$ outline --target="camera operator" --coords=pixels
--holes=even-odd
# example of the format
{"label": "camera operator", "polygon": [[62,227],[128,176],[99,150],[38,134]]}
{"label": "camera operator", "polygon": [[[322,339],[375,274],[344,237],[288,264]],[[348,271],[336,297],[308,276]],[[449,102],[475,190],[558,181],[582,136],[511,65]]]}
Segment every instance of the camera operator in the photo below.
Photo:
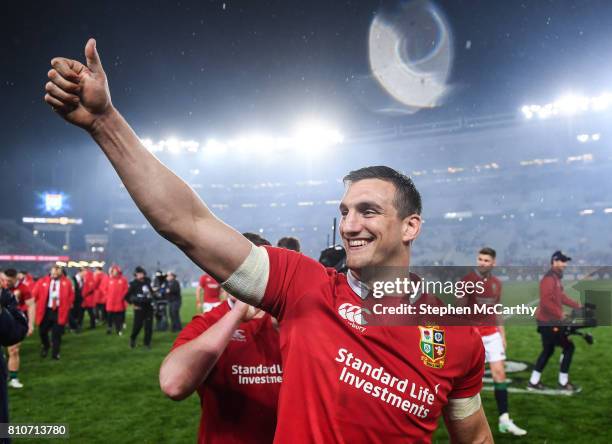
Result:
{"label": "camera operator", "polygon": [[[7,347],[18,343],[24,339],[28,331],[28,322],[23,312],[18,308],[17,301],[11,292],[5,288],[0,288],[0,346]],[[6,364],[4,360],[4,354],[0,349],[0,423],[9,423],[8,411],[7,372]],[[0,438],[0,443],[9,443],[10,440]]]}
{"label": "camera operator", "polygon": [[558,382],[559,389],[570,394],[577,392],[581,389],[569,382],[569,370],[575,346],[568,336],[563,324],[564,317],[563,304],[576,308],[582,307],[578,302],[570,298],[565,294],[561,280],[563,276],[563,272],[571,258],[565,255],[560,251],[555,251],[551,258],[551,268],[543,277],[540,283],[540,300],[536,315],[538,323],[538,331],[541,336],[543,349],[538,358],[528,384],[528,389],[533,391],[546,389],[540,381],[543,370],[557,345],[563,349]]}
{"label": "camera operator", "polygon": [[178,332],[182,330],[182,324],[180,318],[180,308],[182,304],[181,292],[181,288],[180,284],[176,278],[176,274],[170,270],[167,275],[165,296],[168,302],[170,315],[172,332]]}
{"label": "camera operator", "polygon": [[166,281],[167,275],[160,270],[158,270],[155,274],[152,287],[154,292],[154,311],[156,323],[156,331],[168,331],[168,301],[166,297]]}
{"label": "camera operator", "polygon": [[136,266],[134,273],[135,279],[131,281],[127,292],[124,299],[129,303],[134,305],[134,322],[132,332],[130,339],[130,347],[135,349],[136,343],[136,339],[144,324],[145,333],[144,334],[144,344],[149,350],[151,346],[153,321],[154,301],[153,291],[150,278],[146,276],[146,271],[140,266]]}

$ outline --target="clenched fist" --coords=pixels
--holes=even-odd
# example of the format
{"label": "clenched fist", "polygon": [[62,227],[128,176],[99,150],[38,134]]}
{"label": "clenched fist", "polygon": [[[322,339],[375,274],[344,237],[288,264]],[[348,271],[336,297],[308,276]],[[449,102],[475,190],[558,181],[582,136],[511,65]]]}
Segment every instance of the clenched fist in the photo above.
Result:
{"label": "clenched fist", "polygon": [[94,39],[89,39],[85,47],[86,66],[79,61],[58,57],[51,60],[52,69],[48,73],[49,82],[45,85],[46,94],[44,100],[59,114],[66,120],[71,123],[90,131],[97,120],[113,109],[106,76],[96,49],[96,43]]}
{"label": "clenched fist", "polygon": [[246,322],[256,317],[260,317],[264,314],[262,310],[249,305],[233,297],[234,302],[234,306],[232,310],[236,310],[240,315],[241,313],[242,322]]}

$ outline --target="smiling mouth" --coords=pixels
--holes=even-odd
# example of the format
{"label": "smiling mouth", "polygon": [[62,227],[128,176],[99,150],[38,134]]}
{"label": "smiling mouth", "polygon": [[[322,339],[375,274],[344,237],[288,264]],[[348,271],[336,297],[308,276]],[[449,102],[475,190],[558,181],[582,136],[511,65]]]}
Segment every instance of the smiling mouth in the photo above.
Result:
{"label": "smiling mouth", "polygon": [[359,250],[364,248],[369,245],[372,241],[373,240],[359,239],[348,239],[347,241],[349,249],[352,251]]}

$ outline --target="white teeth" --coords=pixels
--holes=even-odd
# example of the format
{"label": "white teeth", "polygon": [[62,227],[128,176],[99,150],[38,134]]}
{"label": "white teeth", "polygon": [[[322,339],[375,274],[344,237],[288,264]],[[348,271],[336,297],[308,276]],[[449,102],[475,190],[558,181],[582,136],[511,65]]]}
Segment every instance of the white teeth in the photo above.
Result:
{"label": "white teeth", "polygon": [[364,240],[350,240],[349,242],[349,246],[354,247],[363,246],[367,245],[368,241]]}

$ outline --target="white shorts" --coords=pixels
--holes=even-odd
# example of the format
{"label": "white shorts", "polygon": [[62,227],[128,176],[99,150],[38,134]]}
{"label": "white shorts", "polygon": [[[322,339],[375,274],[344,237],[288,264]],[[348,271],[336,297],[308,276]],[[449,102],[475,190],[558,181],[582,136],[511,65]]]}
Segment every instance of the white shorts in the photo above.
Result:
{"label": "white shorts", "polygon": [[483,344],[485,349],[485,362],[491,362],[504,361],[506,357],[502,336],[498,331],[496,333],[482,337]]}
{"label": "white shorts", "polygon": [[202,305],[202,312],[205,313],[210,311],[214,308],[221,304],[221,301],[217,302],[213,302],[213,303],[208,302],[204,302]]}

